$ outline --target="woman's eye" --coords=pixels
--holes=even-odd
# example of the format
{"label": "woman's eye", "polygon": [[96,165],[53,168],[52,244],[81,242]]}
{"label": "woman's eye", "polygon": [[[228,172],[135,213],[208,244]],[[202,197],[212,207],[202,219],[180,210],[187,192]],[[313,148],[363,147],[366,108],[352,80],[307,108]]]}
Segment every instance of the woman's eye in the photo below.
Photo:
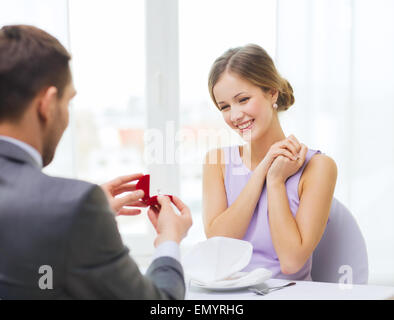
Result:
{"label": "woman's eye", "polygon": [[242,103],[245,102],[246,102],[250,99],[247,97],[242,99],[239,101]]}
{"label": "woman's eye", "polygon": [[228,105],[226,105],[222,107],[221,106],[220,111],[223,111],[231,106]]}

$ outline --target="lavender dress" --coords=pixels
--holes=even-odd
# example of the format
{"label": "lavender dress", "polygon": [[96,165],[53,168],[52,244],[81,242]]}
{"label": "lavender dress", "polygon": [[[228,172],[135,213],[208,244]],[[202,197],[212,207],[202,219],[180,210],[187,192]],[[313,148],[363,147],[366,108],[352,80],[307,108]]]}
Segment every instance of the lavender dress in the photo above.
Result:
{"label": "lavender dress", "polygon": [[[267,202],[267,189],[265,184],[264,186],[249,226],[243,240],[250,242],[253,246],[253,254],[249,264],[243,271],[249,271],[261,267],[271,270],[273,278],[295,280],[311,280],[312,255],[306,263],[297,273],[290,275],[286,275],[281,272],[280,263],[272,242],[270,231]],[[226,166],[225,173],[225,185],[228,208],[236,200],[253,173],[244,165],[240,156],[239,146],[233,146],[224,148],[225,162]],[[294,218],[299,206],[298,187],[301,176],[306,165],[315,154],[320,153],[320,151],[308,150],[305,163],[296,174],[290,177],[286,182],[286,187],[290,208]]]}

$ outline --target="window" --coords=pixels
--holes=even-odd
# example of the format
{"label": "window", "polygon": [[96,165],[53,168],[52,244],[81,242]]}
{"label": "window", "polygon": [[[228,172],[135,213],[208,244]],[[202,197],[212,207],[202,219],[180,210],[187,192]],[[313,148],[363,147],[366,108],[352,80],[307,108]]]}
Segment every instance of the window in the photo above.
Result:
{"label": "window", "polygon": [[208,76],[211,66],[217,57],[224,53],[227,49],[253,43],[261,45],[274,59],[276,46],[276,0],[257,1],[251,0],[240,1],[236,0],[201,0],[197,1],[179,1],[179,31],[180,53],[180,129],[185,132],[180,154],[185,155],[180,164],[181,197],[190,207],[193,214],[193,226],[184,242],[190,245],[205,239],[202,222],[202,166],[204,157],[208,150],[219,148],[225,145],[242,143],[239,137],[226,127],[221,115],[211,100],[208,90]]}
{"label": "window", "polygon": [[[70,49],[73,57],[72,64],[75,87],[78,93],[72,103],[74,139],[76,178],[100,184],[118,176],[147,171],[144,161],[144,132],[146,128],[145,81],[145,1],[111,0],[87,0],[81,1],[69,0]],[[141,245],[146,242],[140,240],[151,232],[144,214],[137,217],[117,217],[119,229],[127,244],[143,251],[149,249]],[[138,246],[132,242],[135,238],[139,242]],[[153,246],[149,241],[149,247]]]}
{"label": "window", "polygon": [[[58,38],[61,43],[69,50],[68,15],[68,0],[53,1],[49,0],[14,0],[12,1],[0,1],[0,26],[15,24],[24,24],[33,25],[43,29]],[[73,148],[73,133],[71,128],[68,128],[65,133],[58,147],[56,157],[49,167],[45,168],[46,173],[67,177],[73,177],[74,173],[74,154],[70,152]]]}

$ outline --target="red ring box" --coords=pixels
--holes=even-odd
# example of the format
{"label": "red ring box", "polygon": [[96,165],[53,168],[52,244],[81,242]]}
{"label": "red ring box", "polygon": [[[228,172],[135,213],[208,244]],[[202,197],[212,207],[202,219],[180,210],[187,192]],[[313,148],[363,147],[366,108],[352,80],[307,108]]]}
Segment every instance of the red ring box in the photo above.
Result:
{"label": "red ring box", "polygon": [[[143,190],[144,192],[144,196],[142,200],[146,205],[153,206],[160,206],[160,205],[157,199],[158,195],[150,197],[150,192],[149,194],[150,188],[150,175],[143,175],[145,176],[141,177],[136,185],[136,189],[139,190]],[[169,197],[173,202],[173,197],[170,195],[163,195]]]}

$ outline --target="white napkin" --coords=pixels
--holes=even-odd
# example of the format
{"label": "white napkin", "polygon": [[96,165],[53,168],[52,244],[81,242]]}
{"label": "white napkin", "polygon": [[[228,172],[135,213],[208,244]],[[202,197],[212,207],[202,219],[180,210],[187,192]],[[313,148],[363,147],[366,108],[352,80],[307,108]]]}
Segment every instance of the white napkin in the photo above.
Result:
{"label": "white napkin", "polygon": [[248,264],[252,256],[253,248],[249,242],[230,238],[218,237],[214,237],[195,245],[184,257],[182,263],[186,274],[191,280],[195,280],[202,284],[208,284],[226,279],[245,268]]}

